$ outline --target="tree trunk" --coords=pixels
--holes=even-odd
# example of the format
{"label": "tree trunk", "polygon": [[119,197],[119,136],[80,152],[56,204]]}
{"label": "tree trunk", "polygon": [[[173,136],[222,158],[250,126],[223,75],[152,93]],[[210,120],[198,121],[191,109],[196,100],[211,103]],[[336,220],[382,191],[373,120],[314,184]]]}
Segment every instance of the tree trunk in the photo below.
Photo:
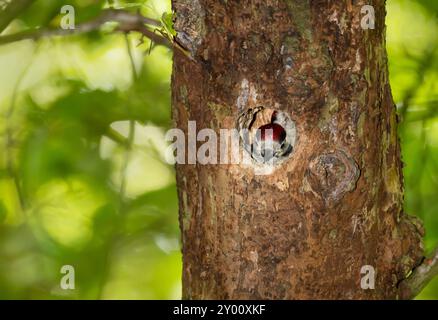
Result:
{"label": "tree trunk", "polygon": [[[286,160],[275,166],[274,172],[264,175],[256,174],[257,164],[176,165],[183,249],[183,298],[188,299],[392,299],[398,297],[398,284],[423,258],[421,224],[403,212],[403,181],[396,113],[389,85],[385,44],[385,0],[363,1],[289,0],[173,0],[179,43],[190,51],[193,60],[178,52],[174,56],[173,85],[173,115],[175,126],[188,133],[188,120],[196,121],[197,129],[211,128],[219,134],[219,129],[235,129],[239,115],[255,107],[260,106],[287,114],[295,124],[296,136],[293,151]],[[370,3],[375,9],[375,29],[364,30],[361,26],[361,7]],[[361,286],[365,276],[372,276],[364,266],[371,266],[375,272],[375,285]]]}

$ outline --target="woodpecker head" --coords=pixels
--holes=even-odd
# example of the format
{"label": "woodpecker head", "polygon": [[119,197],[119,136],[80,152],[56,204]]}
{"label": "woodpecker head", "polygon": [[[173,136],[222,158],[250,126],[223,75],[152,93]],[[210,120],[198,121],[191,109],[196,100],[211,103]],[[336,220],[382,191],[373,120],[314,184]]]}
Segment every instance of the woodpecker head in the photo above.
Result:
{"label": "woodpecker head", "polygon": [[253,146],[253,151],[256,157],[261,157],[264,162],[270,161],[274,158],[279,158],[283,156],[291,151],[291,145],[287,143],[286,138],[287,134],[285,129],[280,122],[277,115],[278,114],[275,110],[271,118],[271,122],[262,126],[258,128]]}
{"label": "woodpecker head", "polygon": [[262,106],[249,110],[239,118],[239,130],[245,129],[245,134],[241,134],[245,149],[250,152],[252,157],[259,163],[275,162],[291,153],[293,149],[293,144],[295,141],[295,125],[285,113],[263,108]]}

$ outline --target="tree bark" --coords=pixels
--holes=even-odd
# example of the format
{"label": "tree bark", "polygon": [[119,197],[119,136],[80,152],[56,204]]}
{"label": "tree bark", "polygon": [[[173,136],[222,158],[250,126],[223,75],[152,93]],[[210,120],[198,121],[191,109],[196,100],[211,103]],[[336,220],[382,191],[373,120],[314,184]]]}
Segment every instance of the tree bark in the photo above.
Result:
{"label": "tree bark", "polygon": [[[253,107],[262,106],[287,113],[296,125],[296,141],[292,155],[269,175],[256,175],[252,165],[209,165],[193,164],[177,165],[177,179],[183,249],[183,298],[188,299],[394,299],[399,297],[398,285],[423,258],[422,225],[403,212],[403,180],[396,112],[389,85],[385,44],[385,1],[269,0],[173,0],[176,19],[177,40],[191,52],[193,60],[175,52],[172,84],[174,125],[188,133],[188,120],[196,121],[197,129],[212,128],[219,134],[219,129],[234,129],[240,114]],[[361,29],[361,7],[369,4],[375,8],[375,29]],[[376,272],[374,289],[361,289],[362,266],[371,265]]]}

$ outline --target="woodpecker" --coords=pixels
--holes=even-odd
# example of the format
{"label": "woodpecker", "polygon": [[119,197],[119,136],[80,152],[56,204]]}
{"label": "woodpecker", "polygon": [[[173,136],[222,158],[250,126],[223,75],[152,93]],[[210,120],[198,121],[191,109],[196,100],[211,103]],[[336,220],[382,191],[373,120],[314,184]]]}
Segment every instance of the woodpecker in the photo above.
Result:
{"label": "woodpecker", "polygon": [[284,128],[280,125],[276,123],[270,123],[260,127],[258,130],[260,130],[260,140],[262,141],[266,141],[271,138],[274,142],[282,144],[281,143],[285,140],[286,136],[286,132]]}
{"label": "woodpecker", "polygon": [[275,162],[279,159],[288,155],[293,150],[291,140],[288,136],[288,132],[295,132],[295,128],[292,122],[285,113],[270,110],[263,107],[257,107],[248,111],[239,117],[238,124],[241,135],[245,148],[257,162],[266,163],[269,161]]}
{"label": "woodpecker", "polygon": [[284,117],[276,111],[274,111],[271,116],[270,123],[260,126],[257,130],[254,143],[252,148],[253,150],[253,155],[256,159],[259,158],[262,162],[266,162],[283,157],[291,151],[292,147],[286,140],[287,134],[285,127],[285,117]]}

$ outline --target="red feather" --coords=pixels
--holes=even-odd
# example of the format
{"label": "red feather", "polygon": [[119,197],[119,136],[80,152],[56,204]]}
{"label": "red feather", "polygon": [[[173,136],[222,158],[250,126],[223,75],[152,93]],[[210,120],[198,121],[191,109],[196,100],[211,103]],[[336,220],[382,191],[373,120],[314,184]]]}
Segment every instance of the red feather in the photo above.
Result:
{"label": "red feather", "polygon": [[[259,128],[260,132],[260,137],[262,141],[264,141],[268,138],[270,138],[270,136],[271,132],[272,132],[272,140],[280,143],[284,141],[286,137],[286,132],[284,128],[280,125],[275,123],[271,123],[262,126]],[[271,131],[267,131],[269,130],[273,130]]]}

